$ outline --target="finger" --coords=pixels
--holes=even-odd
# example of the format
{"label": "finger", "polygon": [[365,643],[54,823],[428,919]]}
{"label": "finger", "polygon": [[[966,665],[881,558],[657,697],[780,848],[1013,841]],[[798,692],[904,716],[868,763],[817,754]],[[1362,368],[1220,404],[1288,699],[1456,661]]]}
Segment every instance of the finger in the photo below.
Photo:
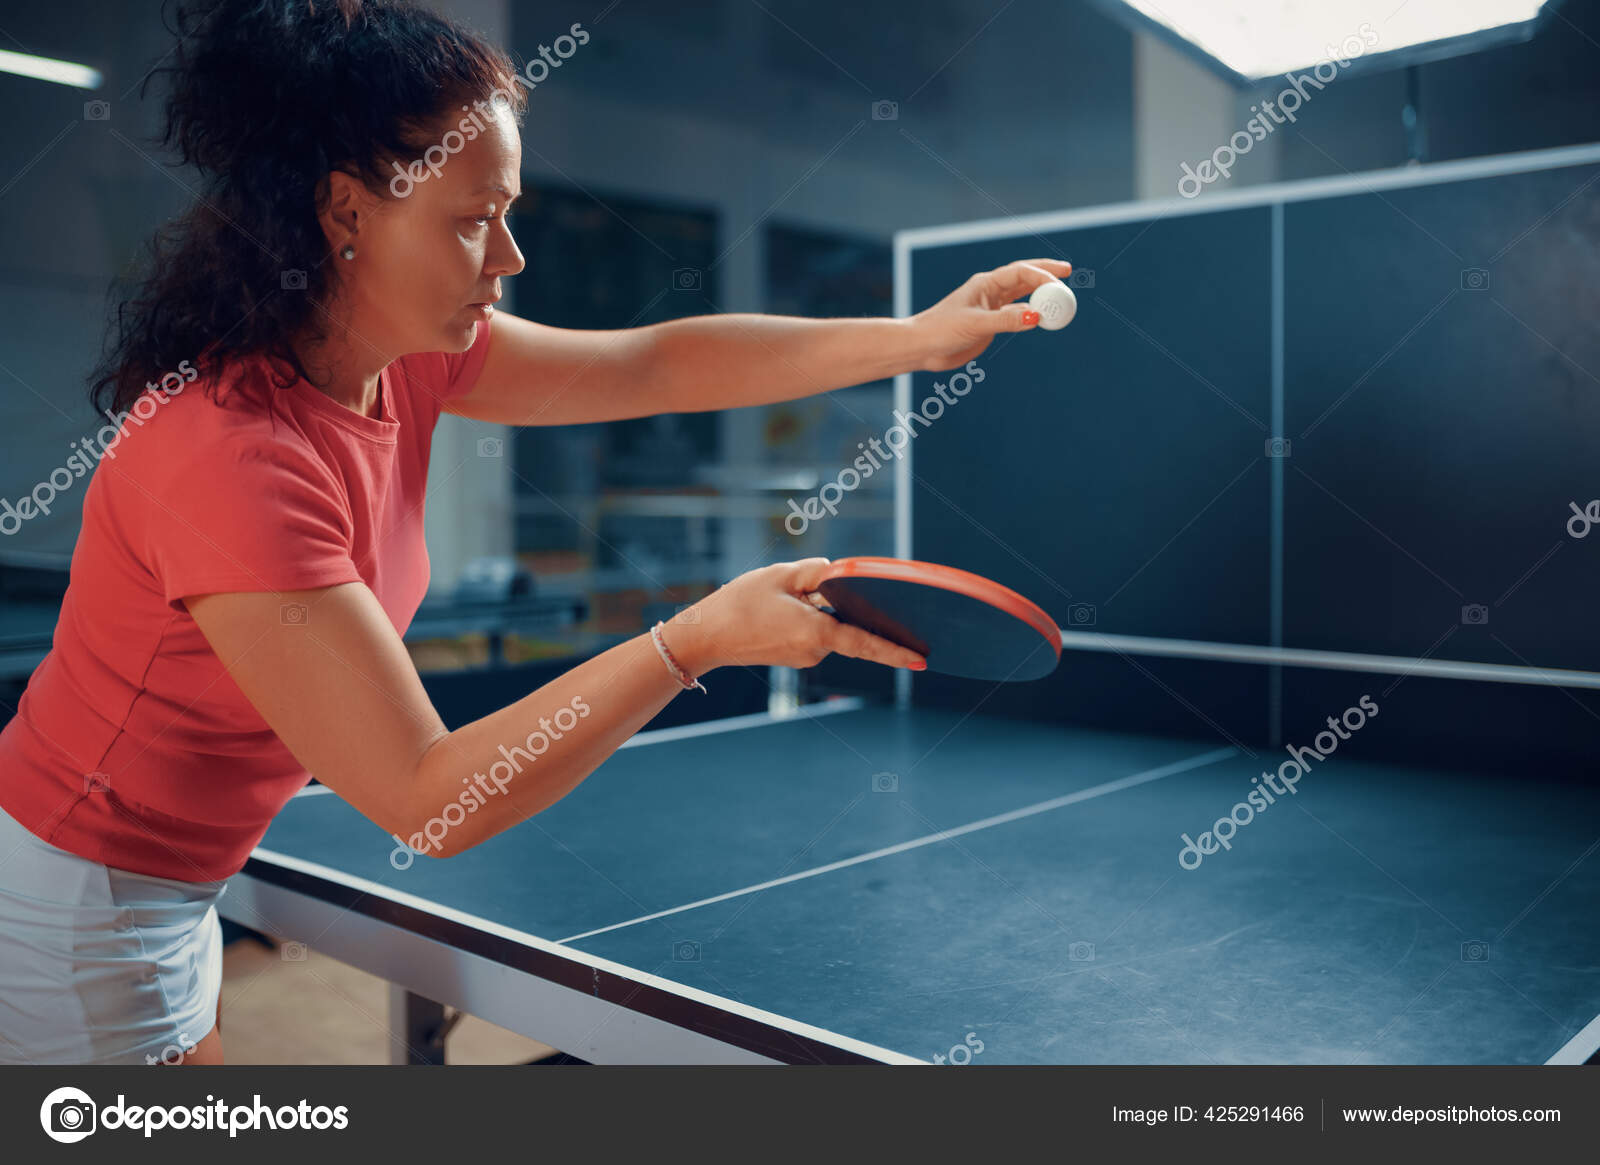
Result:
{"label": "finger", "polygon": [[1055,274],[1057,278],[1064,280],[1070,276],[1073,269],[1071,263],[1065,260],[1044,258],[1037,258],[1022,261],[1027,263],[1045,268]]}
{"label": "finger", "polygon": [[893,667],[919,669],[925,665],[925,658],[916,652],[854,626],[839,622],[828,638],[828,645],[833,652]]}
{"label": "finger", "polygon": [[1007,332],[1019,332],[1037,327],[1040,321],[1040,313],[1025,302],[1018,302],[985,313],[988,318],[986,326],[996,333]]}
{"label": "finger", "polygon": [[782,577],[785,586],[794,594],[801,594],[814,591],[821,581],[826,578],[832,561],[825,557],[813,557],[781,565],[783,569]]}
{"label": "finger", "polygon": [[1041,284],[1058,280],[1052,271],[1025,261],[1017,261],[983,274],[979,281],[989,306],[997,308],[1030,293]]}

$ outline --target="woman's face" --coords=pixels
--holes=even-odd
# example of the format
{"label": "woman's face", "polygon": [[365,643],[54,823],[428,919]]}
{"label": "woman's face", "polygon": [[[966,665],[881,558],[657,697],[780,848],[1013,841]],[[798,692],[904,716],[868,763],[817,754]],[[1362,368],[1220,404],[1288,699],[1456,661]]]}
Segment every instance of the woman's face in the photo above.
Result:
{"label": "woman's face", "polygon": [[[486,316],[483,306],[501,297],[500,277],[518,273],[526,265],[513,240],[505,217],[509,202],[520,193],[520,138],[512,119],[486,103],[441,124],[437,144],[410,164],[391,169],[390,198],[377,200],[345,175],[335,175],[327,228],[339,273],[343,278],[356,360],[377,354],[386,361],[415,351],[464,351],[474,340],[474,325]],[[336,256],[347,236],[357,255],[350,262]],[[353,238],[345,216],[358,204]],[[474,132],[472,114],[483,128]]]}

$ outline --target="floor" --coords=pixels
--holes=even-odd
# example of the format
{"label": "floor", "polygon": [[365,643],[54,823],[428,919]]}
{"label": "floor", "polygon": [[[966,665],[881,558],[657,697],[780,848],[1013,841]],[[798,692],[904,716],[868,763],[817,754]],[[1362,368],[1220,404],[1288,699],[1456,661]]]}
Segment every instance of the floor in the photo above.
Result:
{"label": "floor", "polygon": [[[225,947],[222,993],[222,1024],[225,1054],[228,1064],[359,1065],[389,1063],[388,984],[378,978],[296,944],[272,948],[252,939],[241,939]],[[474,1065],[519,1064],[552,1055],[554,1049],[473,1017],[465,1015],[448,1038],[447,1057],[451,1064]]]}

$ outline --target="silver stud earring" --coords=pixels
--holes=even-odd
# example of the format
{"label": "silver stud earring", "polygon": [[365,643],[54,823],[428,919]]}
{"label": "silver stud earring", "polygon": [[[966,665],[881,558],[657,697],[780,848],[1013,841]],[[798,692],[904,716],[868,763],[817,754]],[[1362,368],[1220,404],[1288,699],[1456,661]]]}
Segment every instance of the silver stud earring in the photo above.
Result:
{"label": "silver stud earring", "polygon": [[340,252],[342,258],[346,260],[352,260],[355,256],[355,250],[352,246],[347,244]]}

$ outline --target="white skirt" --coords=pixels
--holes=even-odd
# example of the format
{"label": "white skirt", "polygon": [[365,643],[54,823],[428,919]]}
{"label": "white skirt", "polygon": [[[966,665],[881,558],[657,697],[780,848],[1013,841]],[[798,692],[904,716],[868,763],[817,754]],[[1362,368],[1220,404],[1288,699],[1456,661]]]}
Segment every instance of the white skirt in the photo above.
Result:
{"label": "white skirt", "polygon": [[46,843],[0,809],[0,1064],[174,1063],[214,1028],[222,974],[222,939],[215,903],[226,890],[226,882],[188,882],[133,873],[83,858]]}

